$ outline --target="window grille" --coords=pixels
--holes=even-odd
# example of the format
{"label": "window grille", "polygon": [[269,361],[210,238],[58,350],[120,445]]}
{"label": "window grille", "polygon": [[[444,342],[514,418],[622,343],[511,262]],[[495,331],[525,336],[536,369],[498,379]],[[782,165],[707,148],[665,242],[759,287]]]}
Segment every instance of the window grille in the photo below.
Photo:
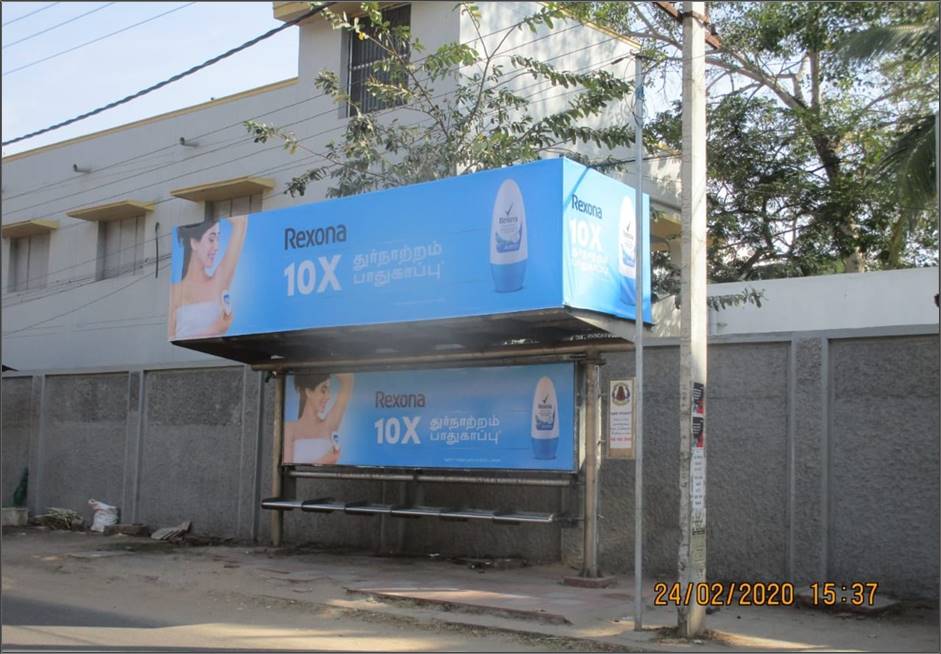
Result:
{"label": "window grille", "polygon": [[[348,68],[349,92],[351,103],[358,105],[363,114],[402,104],[401,101],[387,102],[372,95],[367,88],[367,82],[372,78],[378,81],[388,83],[393,82],[391,73],[380,69],[381,63],[391,56],[386,49],[369,39],[359,39],[355,34],[351,34],[349,39]],[[383,18],[391,23],[392,27],[408,27],[410,23],[410,4],[383,11]],[[404,41],[394,45],[397,52],[407,58],[409,54],[409,43]],[[363,32],[370,35],[375,35],[374,28],[367,22],[361,22]],[[348,106],[348,115],[356,114],[353,106]]]}

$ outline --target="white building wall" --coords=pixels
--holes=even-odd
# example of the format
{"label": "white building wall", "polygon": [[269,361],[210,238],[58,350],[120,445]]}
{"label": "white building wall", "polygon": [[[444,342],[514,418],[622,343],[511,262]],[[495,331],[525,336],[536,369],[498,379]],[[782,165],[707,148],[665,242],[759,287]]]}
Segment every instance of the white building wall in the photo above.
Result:
{"label": "white building wall", "polygon": [[[923,268],[717,284],[709,284],[707,292],[709,296],[735,295],[749,289],[763,292],[762,307],[750,303],[709,311],[709,328],[711,336],[789,332],[877,328],[938,326],[939,310],[933,299],[939,291],[939,268]],[[654,305],[655,335],[665,337],[678,337],[680,333],[679,310],[675,308],[675,297],[671,296]]]}
{"label": "white building wall", "polygon": [[[47,284],[45,289],[20,293],[8,293],[9,256],[5,256],[0,281],[3,285],[3,363],[19,369],[49,369],[200,360],[207,357],[170,346],[166,340],[170,237],[173,226],[201,221],[205,206],[170,196],[170,190],[245,175],[273,177],[280,186],[263,200],[267,209],[287,204],[280,191],[288,177],[278,169],[293,160],[277,146],[258,146],[248,136],[240,121],[296,102],[295,84],[286,84],[265,92],[126,128],[7,158],[3,167],[3,224],[38,218],[58,220],[59,228],[51,234]],[[95,281],[99,224],[68,217],[66,211],[123,200],[132,199],[157,205],[146,219],[145,255],[151,262],[136,274]],[[180,136],[199,144],[194,148],[179,146]],[[283,120],[287,110],[270,114],[272,121]],[[73,173],[72,165],[90,169],[90,174]],[[9,255],[9,239],[4,239],[4,255]]]}
{"label": "white building wall", "polygon": [[[323,199],[329,179],[311,184],[304,198],[291,198],[282,191],[293,176],[325,162],[319,155],[330,140],[341,138],[346,121],[339,109],[313,85],[318,72],[326,68],[340,73],[346,57],[343,35],[319,17],[299,26],[298,78],[99,133],[5,158],[2,170],[2,223],[6,224],[32,219],[55,219],[60,226],[51,236],[48,281],[45,289],[20,293],[8,293],[9,239],[1,240],[3,364],[22,370],[68,369],[206,361],[213,358],[168,344],[166,332],[172,227],[202,220],[205,205],[170,196],[170,190],[244,176],[272,177],[277,186],[262,199],[265,210]],[[511,54],[541,58],[564,70],[587,70],[626,56],[611,72],[632,76],[631,43],[572,22],[552,30],[513,27],[525,16],[538,11],[539,3],[481,3],[481,32],[489,48],[505,38],[499,63],[509,72]],[[128,199],[156,204],[155,210],[147,216],[145,252],[149,264],[135,274],[95,281],[99,224],[67,217],[68,211]],[[448,42],[459,41],[481,46],[475,29],[449,2],[412,4],[411,29],[426,47],[421,56]],[[521,75],[510,84],[531,99],[530,113],[537,116],[561,108],[573,92]],[[276,142],[255,144],[241,123],[249,117],[294,131],[303,146],[293,157]],[[419,120],[414,111],[395,109],[383,114],[388,119]],[[624,106],[612,107],[611,120],[623,119]],[[445,82],[435,93],[454,90]],[[197,147],[180,146],[181,136]],[[73,165],[91,172],[75,173]]]}

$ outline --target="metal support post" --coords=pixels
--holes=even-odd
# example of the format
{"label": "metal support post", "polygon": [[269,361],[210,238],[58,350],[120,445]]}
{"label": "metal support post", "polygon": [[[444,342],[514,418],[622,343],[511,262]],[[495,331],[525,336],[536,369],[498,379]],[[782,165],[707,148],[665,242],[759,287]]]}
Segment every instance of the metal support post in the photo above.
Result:
{"label": "metal support post", "polygon": [[[680,470],[680,544],[678,562],[678,580],[683,589],[706,580],[706,417],[705,412],[707,360],[706,251],[706,125],[704,69],[704,27],[701,21],[705,2],[686,0],[684,4],[683,23],[682,195],[681,339],[680,344]],[[688,638],[700,635],[704,631],[705,607],[693,601],[689,606],[678,605],[678,625],[680,636]]]}
{"label": "metal support post", "polygon": [[585,418],[584,422],[586,451],[585,468],[584,545],[582,577],[595,578],[600,576],[597,560],[598,550],[599,469],[600,458],[601,432],[600,362],[596,354],[585,361]]}
{"label": "metal support post", "polygon": [[[284,489],[281,469],[283,442],[283,406],[285,386],[285,376],[277,372],[274,378],[275,383],[272,454],[272,497],[281,498]],[[283,511],[271,511],[271,539],[273,547],[281,547],[283,532]]]}
{"label": "metal support post", "polygon": [[645,290],[644,263],[649,254],[646,250],[646,240],[643,205],[643,156],[644,96],[644,60],[635,55],[635,86],[634,99],[636,128],[635,141],[636,180],[635,187],[635,273],[636,297],[640,306],[636,306],[635,323],[635,355],[634,412],[635,483],[634,494],[634,565],[635,587],[634,630],[639,631],[643,629],[643,539],[643,414],[644,365],[643,352]]}

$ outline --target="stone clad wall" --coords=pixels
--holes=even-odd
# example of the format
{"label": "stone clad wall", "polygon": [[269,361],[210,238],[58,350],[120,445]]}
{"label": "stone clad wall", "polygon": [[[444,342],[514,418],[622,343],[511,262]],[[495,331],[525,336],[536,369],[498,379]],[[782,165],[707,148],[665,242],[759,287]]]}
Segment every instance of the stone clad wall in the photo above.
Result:
{"label": "stone clad wall", "polygon": [[830,575],[841,581],[877,581],[904,594],[929,596],[938,592],[939,566],[939,402],[938,337],[842,340],[830,342],[829,495],[830,531],[827,550]]}
{"label": "stone clad wall", "polygon": [[2,486],[0,486],[0,501],[4,507],[13,506],[13,495],[23,472],[29,465],[29,444],[33,418],[31,400],[34,382],[29,377],[4,379],[0,388],[0,402],[3,408],[0,412],[0,443],[2,443],[2,456],[0,456],[0,475],[2,475]]}
{"label": "stone clad wall", "polygon": [[[939,345],[937,335],[836,338],[830,335],[804,333],[785,338],[711,344],[707,398],[709,579],[879,581],[884,591],[904,597],[936,597],[939,568]],[[120,506],[124,520],[164,526],[191,519],[195,532],[243,540],[269,540],[272,515],[258,506],[271,490],[271,428],[274,384],[244,366],[3,377],[2,424],[3,502],[8,503],[24,466],[30,465],[29,508],[34,514],[54,505],[92,514],[85,503],[91,497]],[[285,515],[286,542],[442,555],[508,556],[580,566],[582,535],[580,526],[497,526],[490,523],[306,514],[296,511]],[[659,343],[645,350],[645,574],[651,579],[674,577],[678,542],[678,347]],[[402,482],[300,480],[297,497],[544,511],[581,511],[580,490],[472,484],[406,484]],[[601,468],[600,563],[603,572],[632,572],[634,461],[606,460]],[[608,356],[601,382],[633,375],[633,354]]]}

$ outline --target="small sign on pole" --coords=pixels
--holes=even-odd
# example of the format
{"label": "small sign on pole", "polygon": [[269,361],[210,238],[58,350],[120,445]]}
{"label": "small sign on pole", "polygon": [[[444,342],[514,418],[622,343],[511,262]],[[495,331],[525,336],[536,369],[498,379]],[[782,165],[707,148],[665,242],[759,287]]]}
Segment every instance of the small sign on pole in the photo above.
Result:
{"label": "small sign on pole", "polygon": [[634,425],[634,379],[611,380],[608,407],[608,430],[609,438],[608,457],[613,458],[633,460],[635,456]]}

